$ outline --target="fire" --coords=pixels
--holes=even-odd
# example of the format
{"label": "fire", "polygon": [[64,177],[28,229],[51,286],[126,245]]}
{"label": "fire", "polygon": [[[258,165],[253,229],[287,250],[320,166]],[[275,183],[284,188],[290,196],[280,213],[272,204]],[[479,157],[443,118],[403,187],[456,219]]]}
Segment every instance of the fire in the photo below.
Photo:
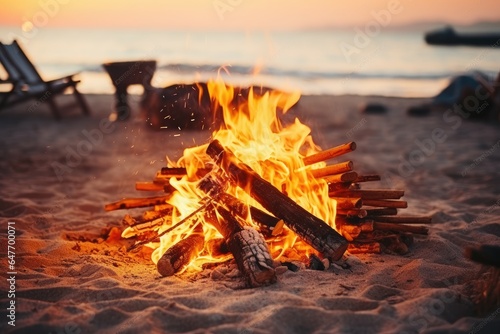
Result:
{"label": "fire", "polygon": [[[283,125],[279,117],[280,113],[285,114],[299,99],[301,94],[269,91],[262,95],[256,93],[250,88],[247,100],[242,103],[235,103],[235,88],[226,84],[220,79],[207,82],[208,92],[212,99],[222,112],[223,122],[220,128],[213,133],[212,137],[234,153],[238,159],[249,166],[263,178],[285,193],[299,205],[331,226],[335,229],[336,201],[328,196],[328,185],[324,179],[313,177],[311,169],[323,167],[327,164],[322,162],[306,167],[302,158],[321,150],[312,140],[311,129],[297,119],[291,124]],[[184,150],[182,158],[175,162],[168,159],[168,167],[185,167],[188,173],[181,178],[171,178],[170,183],[176,191],[166,202],[174,207],[171,218],[165,221],[158,233],[165,231],[198,209],[207,195],[197,188],[200,178],[198,172],[213,165],[211,158],[205,153],[207,145],[202,145]],[[152,260],[156,264],[164,253],[173,245],[202,227],[205,240],[205,249],[201,252],[201,256],[191,262],[190,268],[200,268],[201,264],[209,262],[218,262],[227,258],[211,255],[208,246],[211,240],[222,237],[214,227],[201,219],[193,219],[194,222],[183,224],[170,232],[163,235],[159,244],[147,244],[154,249]],[[294,233],[284,227],[282,233],[267,241],[272,255],[276,259],[282,256],[297,258],[306,256],[315,251],[309,246],[299,241]],[[247,204],[263,210],[263,208],[242,189],[230,184],[226,192]],[[250,226],[255,225],[249,216],[245,222]]]}

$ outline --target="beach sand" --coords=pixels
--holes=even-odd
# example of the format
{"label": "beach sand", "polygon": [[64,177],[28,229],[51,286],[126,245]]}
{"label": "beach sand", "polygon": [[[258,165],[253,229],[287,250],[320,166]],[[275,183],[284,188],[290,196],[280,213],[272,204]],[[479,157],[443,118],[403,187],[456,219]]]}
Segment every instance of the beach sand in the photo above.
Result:
{"label": "beach sand", "polygon": [[[165,163],[165,156],[178,160],[184,148],[207,142],[211,133],[192,131],[150,131],[138,115],[137,108],[129,121],[104,125],[113,103],[113,95],[86,95],[93,114],[86,118],[75,109],[56,122],[45,106],[29,114],[25,104],[0,113],[0,171],[1,261],[4,275],[8,277],[7,248],[7,222],[15,222],[15,298],[8,298],[6,280],[2,279],[0,332],[27,333],[418,333],[494,333],[500,326],[499,310],[494,308],[480,314],[475,303],[478,285],[486,281],[488,269],[464,258],[464,247],[499,243],[500,231],[499,128],[491,124],[443,118],[443,112],[435,112],[426,117],[411,117],[406,114],[407,107],[427,102],[421,99],[347,96],[303,96],[293,113],[312,128],[313,138],[324,149],[353,140],[359,148],[350,155],[357,171],[379,173],[383,178],[380,186],[404,190],[409,207],[401,213],[433,216],[429,236],[417,238],[408,255],[347,255],[348,270],[334,265],[326,271],[305,270],[280,273],[277,284],[257,289],[241,289],[241,279],[233,271],[222,268],[217,275],[208,269],[200,273],[161,278],[146,252],[124,253],[121,241],[113,238],[103,242],[102,230],[120,226],[124,211],[104,212],[103,205],[123,198],[143,195],[134,190],[134,181],[149,181]],[[389,108],[387,113],[379,115],[362,114],[358,110],[363,102],[381,102]],[[5,310],[11,300],[15,300],[15,327],[9,325]],[[95,134],[93,144],[85,134]],[[404,163],[409,155],[418,158]],[[72,100],[69,95],[60,100]]]}

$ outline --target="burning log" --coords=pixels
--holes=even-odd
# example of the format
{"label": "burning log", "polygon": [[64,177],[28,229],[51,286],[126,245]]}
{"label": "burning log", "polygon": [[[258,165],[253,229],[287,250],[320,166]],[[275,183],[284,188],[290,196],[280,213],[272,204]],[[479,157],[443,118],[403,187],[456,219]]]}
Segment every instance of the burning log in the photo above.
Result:
{"label": "burning log", "polygon": [[249,215],[250,215],[253,222],[260,226],[260,230],[268,236],[274,235],[275,231],[279,231],[282,227],[283,221],[255,207],[246,204],[230,194],[225,193],[222,183],[226,181],[220,179],[217,175],[211,174],[201,180],[198,185],[198,188],[204,191],[205,193],[214,195],[213,199],[220,205],[226,208],[233,216],[237,216],[243,219],[247,219]]}
{"label": "burning log", "polygon": [[216,239],[211,239],[206,242],[206,248],[208,252],[212,257],[216,257],[222,255],[228,254],[230,252],[227,246],[226,242],[224,238],[214,238]]}
{"label": "burning log", "polygon": [[190,235],[184,239],[183,239],[171,247],[162,255],[157,264],[157,271],[163,276],[170,276],[181,270],[190,263],[193,259],[197,257],[204,247],[204,240],[203,231],[200,224],[199,227]]}
{"label": "burning log", "polygon": [[305,165],[311,165],[318,162],[325,161],[332,158],[354,151],[356,148],[356,142],[350,142],[320,152],[309,156],[304,158],[303,161]]}
{"label": "burning log", "polygon": [[180,167],[164,167],[162,168],[161,169],[160,174],[166,177],[177,177],[177,176],[181,177],[188,174],[186,168]]}
{"label": "burning log", "polygon": [[341,258],[347,248],[347,240],[327,224],[301,207],[288,197],[283,194],[270,183],[262,178],[248,166],[244,164],[235,157],[231,151],[225,149],[216,139],[209,144],[207,150],[207,154],[229,175],[233,182],[246,191],[266,209],[277,217],[283,219],[285,224],[300,237],[310,245],[325,256],[337,260]]}
{"label": "burning log", "polygon": [[332,183],[328,184],[328,188],[329,192],[352,189],[359,189],[359,184],[348,182],[338,182],[336,183]]}
{"label": "burning log", "polygon": [[361,199],[359,198],[334,198],[337,202],[337,208],[342,209],[348,209],[361,208],[362,204],[363,204]]}
{"label": "burning log", "polygon": [[369,243],[350,243],[348,247],[348,252],[352,254],[358,254],[377,253],[375,254],[381,253],[381,246],[379,242],[371,242]]}
{"label": "burning log", "polygon": [[352,171],[353,167],[353,162],[351,161],[348,161],[336,164],[324,167],[324,168],[315,169],[311,170],[312,175],[317,178],[320,178],[336,174],[341,174],[347,172]]}
{"label": "burning log", "polygon": [[112,203],[105,205],[105,210],[110,211],[124,209],[138,208],[143,207],[148,207],[163,204],[171,197],[169,196],[156,196],[158,197],[138,198],[128,198]]}
{"label": "burning log", "polygon": [[218,205],[216,209],[220,216],[216,218],[215,214],[208,218],[208,221],[213,224],[224,237],[226,245],[233,255],[239,269],[250,287],[256,287],[274,283],[276,280],[276,274],[273,265],[273,261],[269,253],[269,250],[265,241],[259,233],[254,228],[244,228],[230,212]]}
{"label": "burning log", "polygon": [[153,182],[136,182],[135,187],[136,190],[141,191],[163,191],[164,189],[165,188],[161,185],[157,184]]}
{"label": "burning log", "polygon": [[342,216],[344,216],[348,218],[365,218],[368,214],[367,210],[363,209],[355,209],[357,208],[349,209],[343,209],[337,208],[337,215]]}
{"label": "burning log", "polygon": [[356,180],[358,176],[359,175],[355,172],[351,171],[339,174],[331,175],[328,176],[323,178],[326,182],[331,183],[348,182],[352,182]]}
{"label": "burning log", "polygon": [[224,204],[227,209],[232,213],[230,214],[236,215],[244,219],[248,217],[249,213],[254,222],[261,226],[264,226],[271,229],[277,226],[281,219],[273,216],[255,207],[246,205],[246,204],[239,200],[237,198],[226,193],[218,195],[217,200],[218,202]]}
{"label": "burning log", "polygon": [[[160,173],[163,177],[168,178],[174,177],[179,178],[185,175],[187,175],[187,171],[186,168],[182,167],[162,167]],[[206,168],[198,168],[196,171],[196,176],[200,177],[200,178],[206,175],[212,169]]]}
{"label": "burning log", "polygon": [[166,207],[168,208],[157,210],[148,210],[142,213],[142,221],[148,221],[164,217],[168,215],[169,216],[171,215],[173,211],[173,206]]}
{"label": "burning log", "polygon": [[126,228],[122,233],[122,237],[126,239],[140,235],[142,233],[149,231],[156,231],[166,222],[170,222],[171,220],[169,216],[163,216],[156,219],[140,222]]}

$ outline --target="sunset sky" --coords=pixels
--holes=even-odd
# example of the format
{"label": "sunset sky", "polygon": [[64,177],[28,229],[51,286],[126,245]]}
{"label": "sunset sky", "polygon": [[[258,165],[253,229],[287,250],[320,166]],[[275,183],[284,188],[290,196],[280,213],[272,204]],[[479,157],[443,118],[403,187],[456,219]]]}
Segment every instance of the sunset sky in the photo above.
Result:
{"label": "sunset sky", "polygon": [[458,0],[454,1],[442,0],[355,0],[345,1],[311,0],[181,0],[174,1],[146,0],[135,1],[129,0],[88,0],[84,1],[72,0],[0,0],[0,24],[20,27],[28,21],[39,27],[94,27],[180,29],[292,29],[332,26],[362,26],[373,20],[373,13],[387,10],[392,7],[395,11],[390,16],[390,24],[394,26],[424,21],[448,22],[454,24],[468,24],[479,21],[500,21],[500,13],[498,0]]}

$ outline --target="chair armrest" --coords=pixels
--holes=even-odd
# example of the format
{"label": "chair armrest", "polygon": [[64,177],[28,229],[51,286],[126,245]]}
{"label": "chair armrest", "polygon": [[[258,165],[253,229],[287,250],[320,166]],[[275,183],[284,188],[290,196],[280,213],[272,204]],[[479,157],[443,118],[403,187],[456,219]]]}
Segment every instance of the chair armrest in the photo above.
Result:
{"label": "chair armrest", "polygon": [[51,85],[62,81],[65,82],[80,82],[80,80],[74,80],[76,79],[72,78],[80,73],[79,72],[59,78],[46,81],[44,81],[45,83],[46,84],[50,86]]}
{"label": "chair armrest", "polygon": [[[11,93],[17,91],[22,91],[23,87],[24,87],[24,83],[19,81],[15,81],[8,79],[0,79],[0,88],[1,86],[0,91],[2,93]],[[10,90],[9,91],[3,90],[3,86],[4,87],[8,86],[6,85],[10,86]]]}
{"label": "chair armrest", "polygon": [[8,79],[1,79],[0,77],[0,84],[8,84],[15,85],[15,81]]}

